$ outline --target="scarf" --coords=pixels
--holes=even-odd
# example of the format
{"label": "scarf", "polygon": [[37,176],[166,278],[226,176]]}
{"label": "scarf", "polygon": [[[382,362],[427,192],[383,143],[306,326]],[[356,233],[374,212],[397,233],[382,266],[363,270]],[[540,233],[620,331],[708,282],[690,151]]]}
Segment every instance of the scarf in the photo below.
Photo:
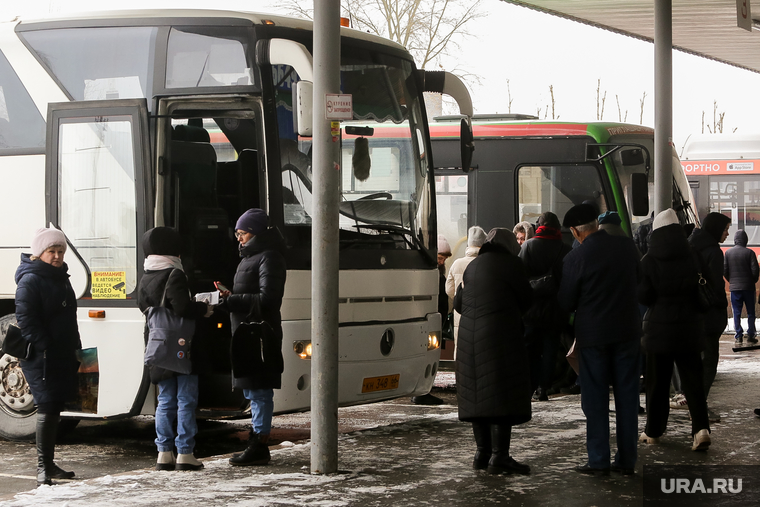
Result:
{"label": "scarf", "polygon": [[144,271],[155,271],[172,268],[178,269],[184,271],[180,258],[176,256],[162,255],[148,255],[144,262]]}
{"label": "scarf", "polygon": [[545,226],[539,226],[534,237],[536,238],[543,239],[560,240],[562,239],[561,230],[556,228],[543,225]]}

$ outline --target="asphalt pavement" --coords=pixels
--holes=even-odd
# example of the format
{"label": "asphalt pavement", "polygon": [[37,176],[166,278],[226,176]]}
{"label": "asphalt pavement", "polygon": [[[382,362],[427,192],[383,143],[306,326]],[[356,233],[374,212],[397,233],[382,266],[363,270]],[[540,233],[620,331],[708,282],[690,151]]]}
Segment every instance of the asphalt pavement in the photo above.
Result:
{"label": "asphalt pavement", "polygon": [[[707,452],[693,452],[690,448],[690,422],[687,410],[672,410],[668,430],[658,445],[639,444],[639,458],[635,475],[585,476],[572,469],[585,461],[585,422],[578,395],[555,395],[547,402],[533,402],[533,420],[514,429],[511,453],[518,460],[531,466],[531,476],[496,476],[471,469],[474,442],[470,425],[458,421],[453,373],[442,371],[437,378],[434,393],[446,402],[439,406],[416,406],[407,398],[372,405],[340,409],[339,472],[320,476],[310,473],[310,446],[308,440],[309,413],[275,417],[271,464],[263,467],[232,467],[228,463],[229,454],[203,457],[205,468],[198,472],[160,472],[147,468],[46,486],[0,498],[0,506],[197,506],[397,506],[401,505],[470,506],[514,505],[533,506],[626,506],[643,504],[644,465],[760,465],[760,420],[752,414],[760,404],[760,351],[732,352],[733,337],[723,335],[719,371],[709,399],[710,408],[721,415],[721,422],[713,424],[712,445]],[[58,449],[57,461],[67,469],[67,448]],[[695,506],[708,497],[716,506],[715,495],[704,495],[689,504]],[[748,498],[746,505],[760,503],[760,498]],[[611,430],[614,442],[614,411],[611,415]],[[642,415],[638,423],[643,430],[645,420]]]}

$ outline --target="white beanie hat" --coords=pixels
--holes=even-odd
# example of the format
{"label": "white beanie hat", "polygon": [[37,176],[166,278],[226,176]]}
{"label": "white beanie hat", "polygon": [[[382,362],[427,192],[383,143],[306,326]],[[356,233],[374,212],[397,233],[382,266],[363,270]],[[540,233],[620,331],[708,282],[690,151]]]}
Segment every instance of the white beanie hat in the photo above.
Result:
{"label": "white beanie hat", "polygon": [[675,224],[679,224],[678,218],[674,210],[669,208],[659,213],[654,219],[652,226],[654,230],[669,225]]}
{"label": "white beanie hat", "polygon": [[442,235],[438,235],[437,246],[438,254],[446,255],[450,255],[452,254],[450,246],[446,238]]}
{"label": "white beanie hat", "polygon": [[472,226],[468,231],[468,247],[481,247],[485,243],[486,237],[486,233],[481,227],[477,226]]}
{"label": "white beanie hat", "polygon": [[49,248],[53,246],[62,246],[65,253],[67,246],[65,235],[60,230],[53,228],[41,228],[36,231],[31,243],[32,255],[35,257],[39,257]]}

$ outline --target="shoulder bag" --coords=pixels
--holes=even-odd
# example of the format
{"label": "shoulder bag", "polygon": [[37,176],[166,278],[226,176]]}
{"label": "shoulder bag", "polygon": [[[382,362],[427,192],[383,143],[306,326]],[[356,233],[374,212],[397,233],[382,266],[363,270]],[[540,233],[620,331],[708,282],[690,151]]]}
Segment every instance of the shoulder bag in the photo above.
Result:
{"label": "shoulder bag", "polygon": [[147,325],[149,334],[145,352],[144,361],[146,365],[159,367],[164,369],[182,374],[189,374],[192,370],[192,364],[190,356],[191,343],[195,330],[195,321],[178,316],[170,309],[165,307],[166,288],[174,271],[172,271],[167,281],[159,307],[151,307],[146,310]]}
{"label": "shoulder bag", "polygon": [[546,274],[538,277],[533,277],[529,279],[534,295],[539,298],[547,297],[556,294],[559,288],[557,281],[553,275],[553,269],[562,251],[562,244],[560,244],[559,249]]}
{"label": "shoulder bag", "polygon": [[23,338],[20,328],[12,324],[8,326],[8,327],[1,349],[1,355],[7,354],[15,357],[19,359],[27,360],[31,359],[32,353],[32,343]]}

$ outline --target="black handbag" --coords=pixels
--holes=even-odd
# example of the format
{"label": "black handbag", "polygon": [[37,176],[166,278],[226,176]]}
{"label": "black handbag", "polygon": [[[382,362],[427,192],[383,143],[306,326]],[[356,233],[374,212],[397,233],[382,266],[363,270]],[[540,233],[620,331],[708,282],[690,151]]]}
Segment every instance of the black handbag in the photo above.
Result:
{"label": "black handbag", "polygon": [[536,277],[530,278],[529,282],[533,290],[534,297],[543,298],[554,295],[558,292],[559,288],[557,281],[553,274],[554,265],[555,265],[562,251],[562,244],[560,244],[559,249],[546,274]]}
{"label": "black handbag", "polygon": [[190,351],[192,339],[195,332],[195,321],[176,315],[173,310],[165,307],[166,287],[165,287],[160,306],[147,308],[146,312],[148,332],[148,340],[143,361],[146,365],[159,367],[171,371],[183,374],[190,374],[192,370],[192,364],[190,356]]}
{"label": "black handbag", "polygon": [[284,365],[280,341],[276,336],[270,324],[264,321],[258,322],[244,322],[239,325],[232,337],[230,345],[230,353],[233,378],[255,377],[263,375],[265,372],[281,374],[284,370]]}
{"label": "black handbag", "polygon": [[32,347],[32,343],[23,338],[21,330],[16,326],[11,324],[8,327],[1,349],[2,353],[1,355],[7,354],[17,358],[27,360],[31,359],[33,349]]}

